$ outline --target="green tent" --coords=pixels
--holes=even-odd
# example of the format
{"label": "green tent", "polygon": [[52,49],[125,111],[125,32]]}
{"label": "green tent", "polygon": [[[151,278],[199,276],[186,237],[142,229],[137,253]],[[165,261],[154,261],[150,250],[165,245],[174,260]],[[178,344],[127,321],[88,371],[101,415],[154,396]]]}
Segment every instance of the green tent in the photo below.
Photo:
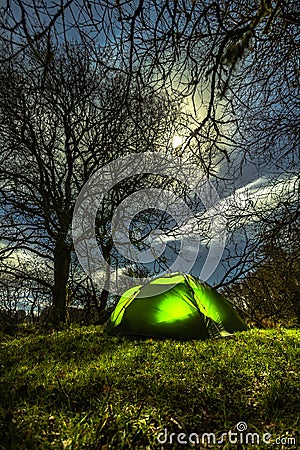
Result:
{"label": "green tent", "polygon": [[108,322],[107,328],[108,334],[121,336],[128,335],[136,335],[152,337],[195,339],[203,339],[211,337],[225,336],[237,331],[243,331],[247,329],[246,325],[230,303],[212,287],[190,275],[178,273],[174,273],[156,278],[143,286],[136,286],[126,291],[120,299]]}

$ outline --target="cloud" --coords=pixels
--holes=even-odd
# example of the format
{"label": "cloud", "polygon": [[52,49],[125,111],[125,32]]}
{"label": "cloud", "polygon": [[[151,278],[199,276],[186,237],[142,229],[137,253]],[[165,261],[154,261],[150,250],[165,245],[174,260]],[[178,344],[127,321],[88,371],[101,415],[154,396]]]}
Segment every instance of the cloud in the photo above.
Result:
{"label": "cloud", "polygon": [[282,206],[290,202],[296,201],[299,195],[300,180],[298,176],[284,177],[272,177],[268,176],[259,178],[238,189],[232,194],[222,199],[216,204],[207,210],[203,212],[196,214],[181,226],[168,232],[155,237],[155,241],[158,241],[166,243],[179,240],[188,235],[192,245],[193,238],[197,240],[202,237],[202,245],[209,245],[212,239],[218,239],[218,234],[226,232],[231,233],[243,227],[249,226],[260,221],[269,214],[277,210],[279,211]]}

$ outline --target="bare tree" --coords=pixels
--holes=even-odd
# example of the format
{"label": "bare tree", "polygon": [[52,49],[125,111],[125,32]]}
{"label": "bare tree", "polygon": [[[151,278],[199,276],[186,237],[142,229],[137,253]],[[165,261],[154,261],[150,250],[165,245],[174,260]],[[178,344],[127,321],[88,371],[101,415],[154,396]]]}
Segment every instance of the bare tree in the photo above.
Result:
{"label": "bare tree", "polygon": [[[261,261],[260,250],[264,245],[265,235],[257,225],[249,228],[248,223],[262,223],[269,230],[276,229],[277,216],[283,217],[291,225],[294,217],[293,201],[279,203],[276,180],[299,179],[300,120],[299,47],[299,2],[295,0],[230,1],[153,0],[95,1],[67,0],[59,3],[19,0],[8,0],[0,11],[1,43],[1,62],[20,65],[20,60],[30,53],[34,59],[34,66],[40,75],[40,86],[46,89],[54,75],[53,64],[57,59],[56,48],[63,43],[68,50],[70,41],[77,40],[103,74],[114,73],[112,90],[119,86],[118,119],[111,121],[120,128],[111,130],[112,134],[129,136],[122,126],[127,116],[132,124],[129,151],[133,152],[139,149],[140,136],[152,148],[155,138],[145,131],[157,128],[145,121],[145,116],[137,119],[136,112],[147,88],[154,99],[163,92],[173,101],[184,105],[185,118],[176,123],[176,132],[183,137],[183,144],[176,148],[176,155],[184,155],[197,164],[208,177],[213,177],[224,199],[232,197],[232,191],[252,180],[251,176],[244,182],[245,167],[251,166],[255,177],[270,175],[270,188],[276,201],[270,202],[263,208],[251,201],[231,203],[231,209],[226,216],[229,231],[234,233],[224,256],[224,275],[219,283],[227,285],[231,279],[237,280]],[[106,236],[110,221],[109,205],[117,204],[110,200],[116,197],[116,193],[107,199],[103,208],[107,213],[98,221],[99,235]],[[112,242],[107,238],[98,240],[107,258],[111,258]],[[164,117],[154,111],[162,109],[156,102],[149,116]],[[124,140],[114,146],[116,157],[123,146]],[[71,76],[66,84],[75,82]],[[104,303],[108,293],[103,291]],[[53,106],[56,100],[50,95]],[[108,137],[104,145],[111,143]],[[15,73],[11,67],[12,80]]]}
{"label": "bare tree", "polygon": [[[109,56],[106,52],[96,61],[91,60],[87,49],[75,43],[56,47],[47,74],[31,50],[21,58],[10,60],[2,66],[0,74],[2,86],[0,100],[0,111],[2,127],[0,132],[1,152],[1,199],[3,224],[1,237],[8,245],[2,248],[2,255],[16,249],[26,251],[44,261],[52,271],[53,321],[57,323],[65,319],[67,292],[71,261],[72,243],[70,229],[75,201],[83,185],[97,169],[126,152],[140,152],[149,148],[153,151],[161,146],[173,116],[172,107],[168,101],[145,88],[143,96],[132,88],[125,101],[130,103],[124,107],[124,86],[126,79],[123,75],[111,73],[105,64]],[[112,195],[100,212],[98,226],[104,229],[110,217]],[[109,257],[111,249],[105,237],[100,242],[105,257]],[[126,191],[126,183],[122,188],[120,200]],[[35,273],[23,276],[35,278]],[[105,307],[106,294],[103,301]]]}
{"label": "bare tree", "polygon": [[[228,0],[217,2],[209,0],[202,2],[186,0],[173,1],[147,0],[115,2],[107,0],[103,2],[71,0],[59,4],[9,0],[1,9],[3,40],[10,49],[10,57],[20,54],[30,47],[46,72],[53,55],[50,38],[67,42],[75,36],[82,43],[97,57],[99,46],[113,48],[114,58],[107,62],[114,70],[125,71],[130,74],[126,91],[128,94],[130,82],[137,83],[141,86],[150,83],[158,91],[162,86],[178,98],[186,98],[190,124],[182,130],[186,137],[186,147],[202,167],[209,173],[215,173],[215,153],[229,158],[232,149],[237,148],[237,132],[246,133],[237,114],[237,106],[246,105],[252,109],[259,103],[259,112],[268,111],[278,93],[282,101],[289,95],[289,100],[296,97],[299,88],[297,73],[297,54],[299,47],[299,6],[296,0],[286,2],[282,0],[271,1],[261,0],[256,4],[247,0],[233,2]],[[47,52],[41,53],[38,44],[44,39],[48,42]],[[252,130],[257,138],[257,124],[247,118]],[[265,123],[260,114],[251,113],[251,117]],[[279,114],[274,110],[270,119],[274,123]],[[275,124],[278,133],[282,134],[282,125]],[[261,90],[264,99],[257,97]],[[271,136],[275,133],[263,133]],[[287,128],[293,129],[290,123]]]}

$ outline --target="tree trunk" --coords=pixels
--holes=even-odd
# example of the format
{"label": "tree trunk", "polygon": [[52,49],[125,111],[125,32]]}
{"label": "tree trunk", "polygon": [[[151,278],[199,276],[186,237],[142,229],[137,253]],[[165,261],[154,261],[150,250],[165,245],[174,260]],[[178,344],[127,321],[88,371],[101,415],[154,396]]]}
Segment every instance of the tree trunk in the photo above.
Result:
{"label": "tree trunk", "polygon": [[105,258],[108,264],[105,270],[106,274],[106,278],[104,286],[100,296],[100,311],[98,312],[102,313],[106,308],[109,294],[110,282],[110,255],[111,247],[109,247],[106,258]]}
{"label": "tree trunk", "polygon": [[104,288],[101,293],[99,300],[100,305],[99,306],[99,312],[102,313],[105,309],[107,305],[108,298],[109,292],[108,290]]}
{"label": "tree trunk", "polygon": [[[106,278],[105,283],[100,296],[99,299],[98,308],[97,306],[98,317],[97,324],[103,324],[108,318],[110,314],[111,313],[107,313],[106,309],[108,300],[110,283],[110,267],[106,265]],[[109,256],[105,259],[109,262],[110,262]]]}
{"label": "tree trunk", "polygon": [[52,324],[57,326],[62,323],[66,323],[67,295],[67,285],[69,276],[70,258],[70,249],[65,242],[60,240],[56,244],[54,251],[54,283],[52,291],[53,308],[52,309],[51,320]]}

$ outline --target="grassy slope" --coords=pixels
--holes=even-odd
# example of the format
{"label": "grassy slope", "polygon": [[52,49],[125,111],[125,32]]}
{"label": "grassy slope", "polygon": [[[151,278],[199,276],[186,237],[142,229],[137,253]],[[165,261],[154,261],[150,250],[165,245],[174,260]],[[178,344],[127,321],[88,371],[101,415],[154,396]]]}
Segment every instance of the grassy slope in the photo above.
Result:
{"label": "grassy slope", "polygon": [[[277,437],[289,435],[296,437],[299,429],[300,395],[299,365],[300,361],[300,331],[292,330],[248,331],[226,339],[188,342],[144,340],[129,340],[107,337],[97,326],[3,340],[0,357],[1,381],[0,394],[0,449],[7,449],[118,449],[126,448],[131,449],[161,448],[157,441],[157,434],[167,427],[169,432],[199,433],[214,432],[220,434],[234,428],[238,422],[245,421],[248,425],[248,431],[267,432]],[[171,444],[162,448],[188,448],[188,446]],[[226,443],[222,448],[236,448],[233,444]],[[271,448],[260,444],[259,448]],[[285,447],[276,444],[277,449]]]}

